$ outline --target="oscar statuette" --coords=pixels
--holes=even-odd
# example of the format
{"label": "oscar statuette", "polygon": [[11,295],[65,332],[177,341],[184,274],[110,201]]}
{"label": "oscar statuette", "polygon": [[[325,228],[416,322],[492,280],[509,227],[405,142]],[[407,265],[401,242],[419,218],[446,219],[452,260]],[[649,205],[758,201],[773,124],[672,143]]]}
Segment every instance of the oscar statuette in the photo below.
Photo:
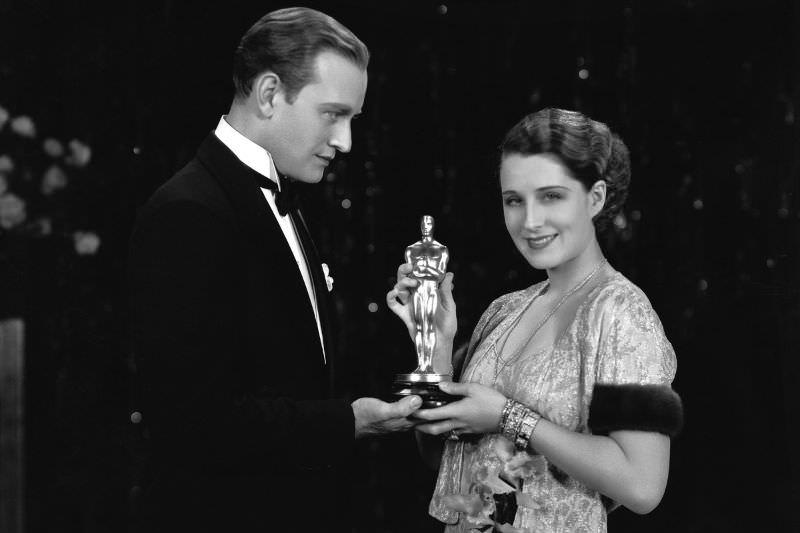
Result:
{"label": "oscar statuette", "polygon": [[409,276],[416,279],[420,282],[412,292],[412,320],[415,326],[414,339],[418,362],[417,368],[411,373],[396,375],[393,385],[393,393],[397,396],[419,395],[422,399],[422,408],[433,408],[442,406],[459,398],[445,393],[439,389],[438,384],[444,381],[452,381],[451,374],[441,374],[434,372],[433,359],[436,342],[435,318],[438,305],[438,288],[445,275],[449,257],[448,248],[433,239],[434,218],[426,215],[421,218],[421,239],[406,248],[404,260],[414,268]]}

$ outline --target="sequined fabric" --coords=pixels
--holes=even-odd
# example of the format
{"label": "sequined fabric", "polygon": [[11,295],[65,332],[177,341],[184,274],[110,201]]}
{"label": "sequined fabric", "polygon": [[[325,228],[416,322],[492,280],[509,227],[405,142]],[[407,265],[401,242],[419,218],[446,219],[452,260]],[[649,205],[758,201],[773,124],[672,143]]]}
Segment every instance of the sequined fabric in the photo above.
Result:
{"label": "sequined fabric", "polygon": [[[548,420],[576,432],[589,433],[587,422],[594,383],[670,385],[676,372],[675,354],[658,317],[642,291],[608,264],[598,272],[599,281],[578,308],[574,320],[550,349],[526,354],[501,369],[495,387],[505,395],[528,405]],[[544,458],[548,468],[524,481],[523,492],[533,498],[539,509],[519,508],[513,525],[538,533],[594,533],[606,531],[606,510],[600,494],[562,472]],[[546,285],[543,281],[524,290],[504,295],[492,303],[483,315],[473,333],[461,381],[491,385],[495,378],[497,340]],[[442,505],[442,497],[449,494],[468,494],[474,468],[493,461],[492,443],[500,436],[492,433],[473,441],[446,442],[436,486],[429,508],[430,514],[446,524],[445,532],[466,532],[472,529],[460,515]]]}

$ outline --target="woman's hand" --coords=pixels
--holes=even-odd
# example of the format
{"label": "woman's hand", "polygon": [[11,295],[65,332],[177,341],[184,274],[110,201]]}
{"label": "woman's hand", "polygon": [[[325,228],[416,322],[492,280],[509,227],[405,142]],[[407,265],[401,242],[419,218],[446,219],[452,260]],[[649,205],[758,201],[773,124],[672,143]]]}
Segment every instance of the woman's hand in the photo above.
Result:
{"label": "woman's hand", "polygon": [[[412,341],[416,333],[416,328],[413,321],[412,298],[412,291],[420,284],[417,279],[410,277],[412,270],[412,265],[405,263],[398,268],[397,275],[397,281],[393,289],[387,293],[386,300],[388,307],[403,321],[407,328]],[[452,340],[455,335],[457,328],[456,306],[452,295],[453,285],[453,273],[448,272],[438,287],[439,298],[435,321],[437,337],[437,345],[452,345]]]}
{"label": "woman's hand", "polygon": [[453,431],[458,435],[471,434],[481,434],[497,432],[503,408],[507,399],[504,395],[492,388],[476,383],[466,383],[444,382],[439,384],[441,390],[449,394],[465,397],[459,400],[439,408],[419,410],[414,413],[415,418],[429,422],[416,426],[417,430],[428,434],[437,435]]}

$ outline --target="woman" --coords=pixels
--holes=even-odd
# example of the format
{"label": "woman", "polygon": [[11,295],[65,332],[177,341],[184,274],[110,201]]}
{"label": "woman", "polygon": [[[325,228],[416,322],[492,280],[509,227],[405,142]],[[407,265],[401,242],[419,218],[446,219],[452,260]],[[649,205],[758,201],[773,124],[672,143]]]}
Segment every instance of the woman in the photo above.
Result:
{"label": "woman", "polygon": [[[516,247],[532,267],[547,271],[547,280],[496,299],[484,313],[474,331],[458,382],[442,384],[442,390],[464,398],[436,409],[418,411],[418,439],[423,457],[441,465],[429,511],[446,525],[445,532],[466,531],[493,522],[502,531],[606,532],[606,512],[619,504],[637,513],[648,513],[660,503],[667,481],[671,437],[679,431],[682,420],[681,402],[670,386],[676,370],[675,355],[657,316],[643,292],[608,264],[595,236],[622,208],[631,176],[627,147],[603,124],[572,111],[546,109],[525,117],[509,131],[501,146],[500,181],[506,227]],[[437,318],[438,342],[434,370],[445,373],[449,370],[456,319],[450,272],[440,286],[441,303]],[[417,281],[408,277],[410,267],[400,266],[397,284],[386,296],[390,306],[412,332],[408,298]]]}

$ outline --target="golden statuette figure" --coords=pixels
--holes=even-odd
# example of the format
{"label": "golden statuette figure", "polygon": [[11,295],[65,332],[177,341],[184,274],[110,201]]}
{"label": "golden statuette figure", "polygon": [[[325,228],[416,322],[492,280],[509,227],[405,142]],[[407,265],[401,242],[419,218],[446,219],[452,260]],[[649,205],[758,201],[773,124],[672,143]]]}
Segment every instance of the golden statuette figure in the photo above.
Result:
{"label": "golden statuette figure", "polygon": [[438,386],[439,382],[452,380],[452,375],[435,373],[433,367],[433,359],[436,343],[435,317],[438,306],[438,288],[445,275],[449,256],[448,248],[433,238],[434,220],[432,216],[424,215],[420,224],[421,236],[420,240],[408,246],[405,251],[405,260],[413,269],[410,276],[418,280],[419,284],[412,292],[412,319],[415,326],[414,340],[418,363],[417,367],[411,374],[397,374],[394,383],[394,394],[401,396],[413,394],[420,395],[423,400],[423,408],[437,407],[450,402],[456,398],[441,391]]}

